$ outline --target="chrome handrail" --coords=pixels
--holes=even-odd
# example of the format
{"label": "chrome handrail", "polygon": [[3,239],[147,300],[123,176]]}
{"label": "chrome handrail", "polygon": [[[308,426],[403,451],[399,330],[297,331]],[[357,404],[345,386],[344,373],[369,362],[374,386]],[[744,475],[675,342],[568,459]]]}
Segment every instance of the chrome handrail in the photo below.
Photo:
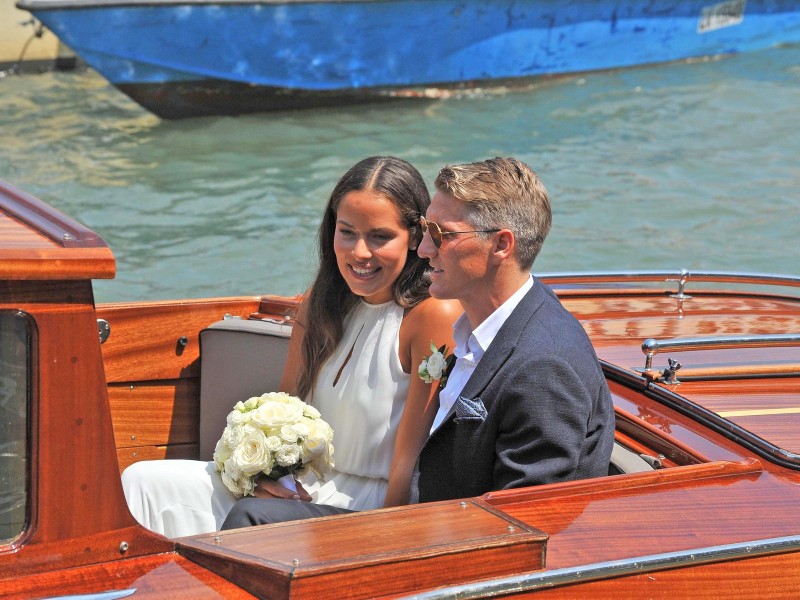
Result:
{"label": "chrome handrail", "polygon": [[557,272],[535,274],[536,277],[549,283],[587,283],[587,279],[592,282],[678,282],[679,286],[678,295],[682,294],[684,286],[688,281],[710,283],[733,283],[745,285],[772,285],[779,286],[800,287],[800,276],[784,274],[772,274],[745,272],[721,271],[693,271],[686,269],[676,270],[631,271]]}
{"label": "chrome handrail", "polygon": [[651,370],[653,357],[662,350],[668,350],[679,351],[736,348],[747,348],[800,345],[800,334],[789,333],[791,334],[781,334],[718,336],[682,338],[676,338],[661,341],[651,338],[644,340],[641,347],[646,357],[644,371]]}
{"label": "chrome handrail", "polygon": [[666,570],[698,566],[717,562],[800,551],[800,535],[791,535],[782,537],[698,548],[570,567],[529,573],[442,588],[402,597],[406,600],[461,600],[483,598],[601,580]]}

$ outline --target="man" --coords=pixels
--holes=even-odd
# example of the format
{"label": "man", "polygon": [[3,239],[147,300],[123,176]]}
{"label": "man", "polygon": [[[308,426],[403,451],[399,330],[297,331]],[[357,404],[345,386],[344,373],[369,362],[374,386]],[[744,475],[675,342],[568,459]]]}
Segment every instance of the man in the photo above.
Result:
{"label": "man", "polygon": [[[413,471],[410,502],[423,502],[477,496],[489,491],[607,475],[614,435],[614,413],[609,391],[588,337],[575,318],[564,309],[552,291],[530,275],[530,270],[552,224],[548,193],[534,172],[525,164],[513,158],[498,158],[481,162],[443,168],[435,181],[436,192],[421,224],[425,234],[417,251],[433,266],[430,294],[439,299],[459,299],[465,312],[454,324],[456,362],[440,395],[440,407]],[[282,499],[247,499],[237,502],[223,525],[223,529],[344,513],[346,509],[289,500],[293,494],[271,482],[270,493]]]}
{"label": "man", "polygon": [[420,453],[412,481],[411,502],[423,502],[480,495],[489,491],[606,475],[613,443],[614,416],[610,393],[587,335],[574,317],[565,310],[552,292],[529,273],[551,225],[551,210],[546,191],[536,174],[524,163],[508,157],[443,168],[435,181],[436,191],[422,224],[427,232],[417,252],[433,266],[431,296],[459,299],[465,311],[454,326],[456,362],[440,395],[440,406],[429,438]]}

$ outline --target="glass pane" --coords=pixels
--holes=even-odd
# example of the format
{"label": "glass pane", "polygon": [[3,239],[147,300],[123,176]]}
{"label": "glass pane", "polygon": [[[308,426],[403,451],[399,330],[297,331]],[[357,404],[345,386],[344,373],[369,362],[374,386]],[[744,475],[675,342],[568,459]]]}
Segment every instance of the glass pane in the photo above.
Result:
{"label": "glass pane", "polygon": [[17,311],[0,311],[0,540],[11,540],[22,532],[25,523],[27,484],[28,446],[27,440],[28,400],[29,395],[30,331],[27,318]]}

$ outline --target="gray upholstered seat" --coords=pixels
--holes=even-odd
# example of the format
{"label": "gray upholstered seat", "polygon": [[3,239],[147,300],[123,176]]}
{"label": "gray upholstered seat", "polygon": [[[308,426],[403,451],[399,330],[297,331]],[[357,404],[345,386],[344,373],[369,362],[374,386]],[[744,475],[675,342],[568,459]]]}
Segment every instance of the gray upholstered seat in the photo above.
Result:
{"label": "gray upholstered seat", "polygon": [[232,318],[216,322],[200,333],[200,354],[201,366],[199,428],[199,458],[210,461],[216,444],[225,426],[227,414],[231,411],[235,403],[268,392],[278,391],[287,355],[291,326],[266,321]]}

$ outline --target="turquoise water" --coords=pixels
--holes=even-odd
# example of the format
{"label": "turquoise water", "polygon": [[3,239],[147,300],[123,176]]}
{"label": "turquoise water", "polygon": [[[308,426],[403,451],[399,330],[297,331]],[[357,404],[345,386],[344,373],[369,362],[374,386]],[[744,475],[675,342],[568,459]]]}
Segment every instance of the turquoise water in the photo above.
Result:
{"label": "turquoise water", "polygon": [[43,199],[101,234],[117,257],[117,279],[96,283],[97,301],[106,301],[300,292],[308,285],[314,264],[314,236],[326,198],[339,175],[358,159],[371,154],[395,154],[415,163],[430,184],[441,165],[509,154],[525,160],[540,174],[553,199],[554,225],[534,271],[662,269],[742,270],[798,274],[797,216],[800,200],[800,47],[789,47],[727,58],[547,80],[520,90],[497,90],[429,102],[161,122],[89,71],[0,77],[0,177]]}

